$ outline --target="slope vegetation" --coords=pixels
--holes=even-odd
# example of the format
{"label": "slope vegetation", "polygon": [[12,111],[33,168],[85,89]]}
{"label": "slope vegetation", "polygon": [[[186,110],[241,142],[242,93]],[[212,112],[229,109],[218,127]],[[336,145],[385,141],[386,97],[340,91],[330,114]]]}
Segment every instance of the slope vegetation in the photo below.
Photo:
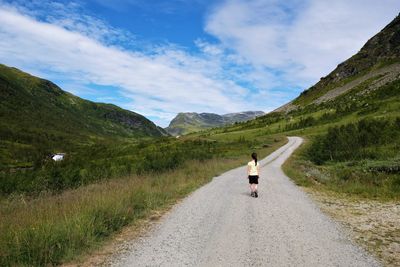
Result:
{"label": "slope vegetation", "polygon": [[399,78],[400,60],[400,16],[398,16],[380,32],[369,40],[361,49],[358,53],[337,66],[337,68],[313,86],[301,93],[301,95],[290,103],[276,110],[285,112],[311,104],[318,104],[325,101],[330,100],[360,85],[369,79],[375,80],[368,84],[368,89],[376,89]]}
{"label": "slope vegetation", "polygon": [[163,130],[141,115],[110,104],[96,103],[82,99],[64,91],[51,82],[32,76],[17,69],[8,67],[0,64],[0,168],[25,167],[31,167],[36,159],[42,159],[52,153],[73,151],[76,146],[92,143],[97,140],[106,139],[152,137],[158,137],[166,134]]}

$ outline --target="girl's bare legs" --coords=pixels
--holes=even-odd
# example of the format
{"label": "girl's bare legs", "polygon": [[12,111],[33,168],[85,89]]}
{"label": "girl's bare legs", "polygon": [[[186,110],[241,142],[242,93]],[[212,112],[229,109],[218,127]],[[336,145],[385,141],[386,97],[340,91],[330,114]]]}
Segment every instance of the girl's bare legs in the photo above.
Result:
{"label": "girl's bare legs", "polygon": [[253,184],[253,188],[252,193],[253,194],[255,195],[253,196],[257,198],[258,197],[257,184]]}
{"label": "girl's bare legs", "polygon": [[252,193],[257,191],[257,184],[250,184],[250,188],[251,192]]}

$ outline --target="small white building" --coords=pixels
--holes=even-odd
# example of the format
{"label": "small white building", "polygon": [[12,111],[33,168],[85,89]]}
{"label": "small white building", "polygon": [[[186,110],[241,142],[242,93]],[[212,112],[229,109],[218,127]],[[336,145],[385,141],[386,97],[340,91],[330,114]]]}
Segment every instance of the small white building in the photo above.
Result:
{"label": "small white building", "polygon": [[60,161],[64,159],[65,155],[65,153],[57,153],[53,155],[52,158],[54,161]]}

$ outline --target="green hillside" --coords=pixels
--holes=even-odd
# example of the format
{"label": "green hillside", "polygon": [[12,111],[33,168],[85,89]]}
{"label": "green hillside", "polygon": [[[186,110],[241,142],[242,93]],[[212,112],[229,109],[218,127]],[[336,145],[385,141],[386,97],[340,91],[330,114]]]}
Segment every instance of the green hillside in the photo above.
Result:
{"label": "green hillside", "polygon": [[82,99],[62,90],[56,85],[49,81],[32,76],[17,69],[8,67],[0,64],[0,169],[18,167],[31,167],[35,161],[40,160],[52,153],[59,152],[70,152],[83,145],[87,145],[105,139],[153,137],[158,137],[166,134],[163,130],[141,115],[110,104],[96,103]]}

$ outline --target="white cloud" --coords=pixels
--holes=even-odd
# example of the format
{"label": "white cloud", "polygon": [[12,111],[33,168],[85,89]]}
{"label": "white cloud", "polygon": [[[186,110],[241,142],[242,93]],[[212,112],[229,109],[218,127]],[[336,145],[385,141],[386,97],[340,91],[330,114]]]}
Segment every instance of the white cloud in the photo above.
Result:
{"label": "white cloud", "polygon": [[227,0],[213,10],[208,17],[205,30],[220,40],[222,47],[232,50],[245,61],[257,68],[266,67],[275,70],[281,70],[285,74],[279,80],[291,84],[295,83],[304,86],[309,85],[330,72],[339,63],[356,53],[366,41],[380,30],[394,18],[400,12],[400,1],[394,0],[352,0],[337,0],[333,1],[321,0],[300,1],[296,0],[281,1],[275,0]]}
{"label": "white cloud", "polygon": [[[190,55],[181,50],[171,47],[164,48],[151,55],[141,53],[105,45],[99,41],[80,33],[68,30],[58,25],[42,22],[14,11],[2,8],[0,12],[0,60],[10,65],[31,67],[37,65],[39,70],[47,74],[46,69],[56,73],[68,74],[70,78],[84,84],[112,85],[120,88],[126,96],[132,99],[131,110],[150,116],[160,116],[160,110],[164,110],[168,114],[172,114],[182,111],[210,111],[222,113],[245,109],[244,101],[240,99],[245,89],[228,80],[218,79],[218,67],[211,61]],[[165,117],[158,122],[166,125]]]}
{"label": "white cloud", "polygon": [[4,8],[10,9],[29,16],[37,20],[59,26],[67,30],[74,31],[91,38],[110,45],[117,45],[134,46],[138,41],[133,34],[125,30],[119,29],[111,26],[102,20],[92,15],[87,15],[84,8],[80,3],[73,1],[65,1],[61,2],[53,0],[32,0],[28,1],[22,0],[14,0],[10,3],[0,0],[0,5]]}
{"label": "white cloud", "polygon": [[[15,1],[9,5],[0,0],[0,62],[14,66],[49,79],[62,81],[65,89],[75,93],[83,92],[88,95],[98,94],[98,99],[104,101],[109,100],[116,104],[155,119],[156,123],[166,126],[171,118],[178,112],[186,111],[223,113],[247,110],[271,110],[288,101],[303,88],[310,85],[329,72],[339,63],[353,54],[371,37],[396,16],[400,8],[400,2],[396,0],[355,0],[351,1],[339,0],[334,1],[320,0],[227,0],[214,7],[206,18],[205,31],[217,38],[215,42],[201,39],[193,40],[199,51],[192,50],[172,44],[145,44],[130,32],[114,28],[99,18],[87,15],[79,4],[72,2],[64,4],[50,0]],[[117,90],[114,97],[97,90],[87,85],[111,86]],[[99,0],[110,5],[115,2]],[[118,102],[120,95],[126,98]],[[131,2],[123,0],[127,5]]]}

